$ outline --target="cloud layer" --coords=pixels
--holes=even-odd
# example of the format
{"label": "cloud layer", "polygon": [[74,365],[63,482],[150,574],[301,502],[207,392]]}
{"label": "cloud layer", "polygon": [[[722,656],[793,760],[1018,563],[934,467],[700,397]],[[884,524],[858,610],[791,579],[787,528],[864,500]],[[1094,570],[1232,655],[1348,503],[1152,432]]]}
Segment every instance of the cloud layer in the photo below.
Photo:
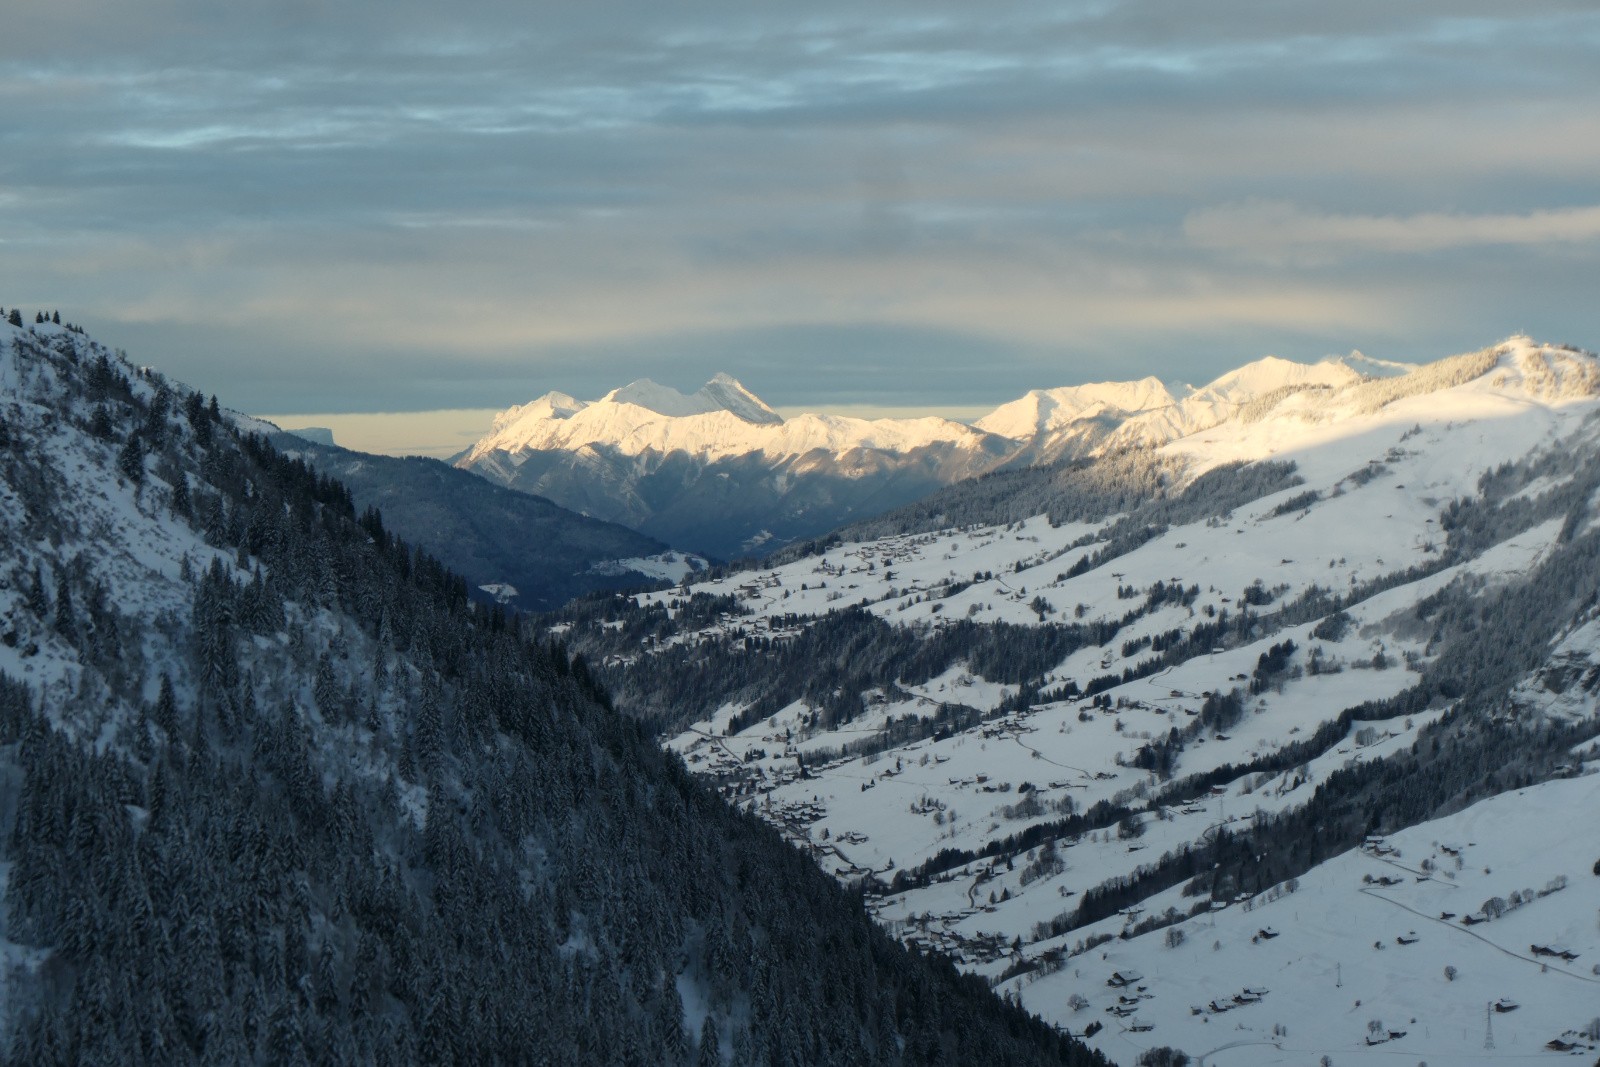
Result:
{"label": "cloud layer", "polygon": [[1600,258],[1600,16],[1591,3],[1369,2],[1311,5],[1221,0],[1187,21],[1161,2],[809,5],[787,11],[740,4],[370,3],[61,0],[14,14],[0,48],[0,303],[53,307],[185,379],[258,410],[315,412],[497,407],[554,387],[589,396],[641,374],[688,386],[727,368],[775,403],[965,404],[1001,400],[1026,388],[1137,373],[1196,379],[1267,351],[1308,358],[1351,347],[1410,359],[1441,355],[1521,330],[1600,347],[1590,290]]}

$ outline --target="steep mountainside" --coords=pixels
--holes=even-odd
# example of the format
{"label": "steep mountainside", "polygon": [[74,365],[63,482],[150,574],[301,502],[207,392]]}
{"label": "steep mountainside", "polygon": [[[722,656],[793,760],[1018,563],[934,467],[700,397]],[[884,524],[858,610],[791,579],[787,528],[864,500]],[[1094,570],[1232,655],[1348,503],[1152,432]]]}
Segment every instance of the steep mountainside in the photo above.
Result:
{"label": "steep mountainside", "polygon": [[855,899],[755,820],[732,811],[615,712],[582,663],[520,635],[500,612],[470,605],[463,580],[393,535],[376,512],[357,513],[349,490],[226,419],[218,407],[66,330],[0,328],[0,859],[5,875],[0,1012],[9,1063],[714,1064],[1102,1063],[949,967],[905,951],[875,929]]}
{"label": "steep mountainside", "polygon": [[678,580],[703,562],[629,528],[576,514],[541,497],[504,488],[434,459],[370,455],[304,441],[298,434],[276,433],[269,436],[274,446],[348,486],[358,511],[377,508],[391,532],[428,550],[479,592],[521,610],[551,610],[582,594],[600,590],[644,586],[660,580]]}
{"label": "steep mountainside", "polygon": [[1083,1033],[1120,1063],[1161,1045],[1228,1054],[1209,1063],[1464,1061],[1483,1052],[1485,1002],[1502,997],[1523,1001],[1514,1025],[1495,1017],[1496,1062],[1533,1062],[1548,1042],[1589,1044],[1600,958],[1593,908],[1597,838],[1551,820],[1593,802],[1600,714],[1600,365],[1593,354],[1519,339],[1396,374],[1259,365],[1207,389],[1205,418],[1125,422],[1160,443],[1047,468],[991,474],[771,561],[671,592],[577,603],[549,625],[594,661],[623,707],[655,725],[693,769],[806,848],[836,878],[866,886],[874,912],[910,944],[940,947],[1047,1017]]}

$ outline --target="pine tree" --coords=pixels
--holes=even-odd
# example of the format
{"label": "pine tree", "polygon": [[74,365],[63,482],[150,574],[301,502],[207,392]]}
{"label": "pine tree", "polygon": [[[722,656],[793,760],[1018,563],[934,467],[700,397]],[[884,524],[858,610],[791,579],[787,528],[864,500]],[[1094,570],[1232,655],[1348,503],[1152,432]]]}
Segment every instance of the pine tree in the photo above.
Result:
{"label": "pine tree", "polygon": [[701,1027],[697,1067],[722,1067],[719,1036],[714,1017],[708,1013]]}
{"label": "pine tree", "polygon": [[42,623],[47,619],[50,611],[50,603],[45,590],[44,581],[39,567],[35,565],[30,582],[27,601],[30,612]]}
{"label": "pine tree", "polygon": [[118,456],[118,471],[136,486],[142,484],[144,477],[144,452],[138,436],[130,436]]}
{"label": "pine tree", "polygon": [[166,735],[168,741],[176,740],[178,729],[178,714],[174,688],[169,676],[163,674],[157,700],[151,712],[151,719]]}
{"label": "pine tree", "polygon": [[55,626],[56,631],[70,639],[76,630],[75,619],[72,602],[70,585],[65,569],[58,571],[56,583]]}

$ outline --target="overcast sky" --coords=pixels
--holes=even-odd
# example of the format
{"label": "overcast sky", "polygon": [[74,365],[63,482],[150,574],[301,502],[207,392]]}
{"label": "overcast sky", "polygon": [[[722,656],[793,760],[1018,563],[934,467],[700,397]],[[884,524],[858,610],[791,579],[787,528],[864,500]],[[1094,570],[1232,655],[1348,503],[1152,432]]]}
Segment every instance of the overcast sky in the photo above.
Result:
{"label": "overcast sky", "polygon": [[1481,347],[1516,331],[1600,349],[1600,14],[1595,3],[1403,0],[848,4],[421,2],[417,0],[20,0],[0,29],[0,304],[59,309],[106,341],[243,409],[277,414],[499,408],[554,388],[588,397],[643,375],[689,390],[726,369],[776,406],[997,404],[1032,387],[1149,374],[1197,382],[1267,352],[1305,360],[1352,349],[1410,361]]}

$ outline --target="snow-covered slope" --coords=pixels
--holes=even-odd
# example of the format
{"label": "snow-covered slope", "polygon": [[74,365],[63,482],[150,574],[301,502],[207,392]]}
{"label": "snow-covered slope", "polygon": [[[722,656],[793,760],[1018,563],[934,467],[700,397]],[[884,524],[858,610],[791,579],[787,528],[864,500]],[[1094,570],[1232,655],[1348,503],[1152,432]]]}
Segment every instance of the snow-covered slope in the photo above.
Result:
{"label": "snow-covered slope", "polygon": [[[1051,974],[1029,973],[1002,983],[1062,1026],[1080,1032],[1096,1018],[1109,1024],[1094,1040],[1109,1056],[1126,1063],[1150,1046],[1171,1045],[1228,1065],[1315,1063],[1325,1054],[1336,1064],[1538,1064],[1552,1061],[1551,1041],[1573,1046],[1588,1064],[1600,1048],[1600,987],[1594,858],[1600,856],[1600,822],[1586,815],[1600,808],[1600,764],[1578,779],[1548,781],[1492,797],[1458,813],[1382,836],[1249,899],[1125,941],[1117,936],[1130,923],[1121,914],[1073,937],[1112,934],[1113,940],[1066,960]],[[1170,892],[1147,903],[1147,911],[1191,903]],[[1141,975],[1129,988],[1110,984],[1118,973]]]}
{"label": "snow-covered slope", "polygon": [[[1076,1032],[1099,1019],[1098,1046],[1121,1062],[1166,1043],[1221,1063],[1380,1062],[1379,1055],[1457,1063],[1481,1044],[1484,1000],[1523,995],[1519,967],[1453,926],[1427,938],[1465,946],[1449,959],[1392,940],[1428,923],[1400,909],[1476,911],[1484,898],[1532,887],[1542,937],[1592,955],[1595,840],[1547,827],[1552,809],[1593,799],[1593,786],[1545,780],[1590,766],[1600,681],[1600,366],[1592,354],[1515,339],[1485,350],[1379,376],[1355,358],[1308,367],[1264,360],[1123,424],[1146,444],[1075,470],[1076,482],[1044,469],[933,495],[897,535],[839,539],[769,566],[718,574],[691,588],[576,610],[558,626],[634,707],[673,727],[670,745],[736,803],[765,816],[838,877],[874,885],[874,911],[909,941],[946,950]],[[1541,979],[1537,1012],[1524,1003],[1501,1055],[1527,1056],[1595,1016],[1593,980]],[[1402,858],[1444,864],[1428,841],[1471,841],[1467,870],[1364,892],[1360,877],[1399,857],[1345,855],[1374,830],[1394,834],[1429,817],[1458,820],[1407,832]],[[1109,507],[1103,484],[1122,481],[1158,487]],[[1118,968],[1146,976],[1127,990],[1105,985]],[[995,522],[984,515],[1015,515],[1013,499],[1037,503],[1030,517]],[[1385,1023],[1382,1046],[1364,1043],[1372,1018]],[[1559,874],[1575,889],[1537,896]],[[1350,995],[1329,1001],[1342,965]],[[1456,910],[1434,898],[1472,895]],[[1250,938],[1271,923],[1283,937]],[[1260,1004],[1244,988],[1271,989]]]}

